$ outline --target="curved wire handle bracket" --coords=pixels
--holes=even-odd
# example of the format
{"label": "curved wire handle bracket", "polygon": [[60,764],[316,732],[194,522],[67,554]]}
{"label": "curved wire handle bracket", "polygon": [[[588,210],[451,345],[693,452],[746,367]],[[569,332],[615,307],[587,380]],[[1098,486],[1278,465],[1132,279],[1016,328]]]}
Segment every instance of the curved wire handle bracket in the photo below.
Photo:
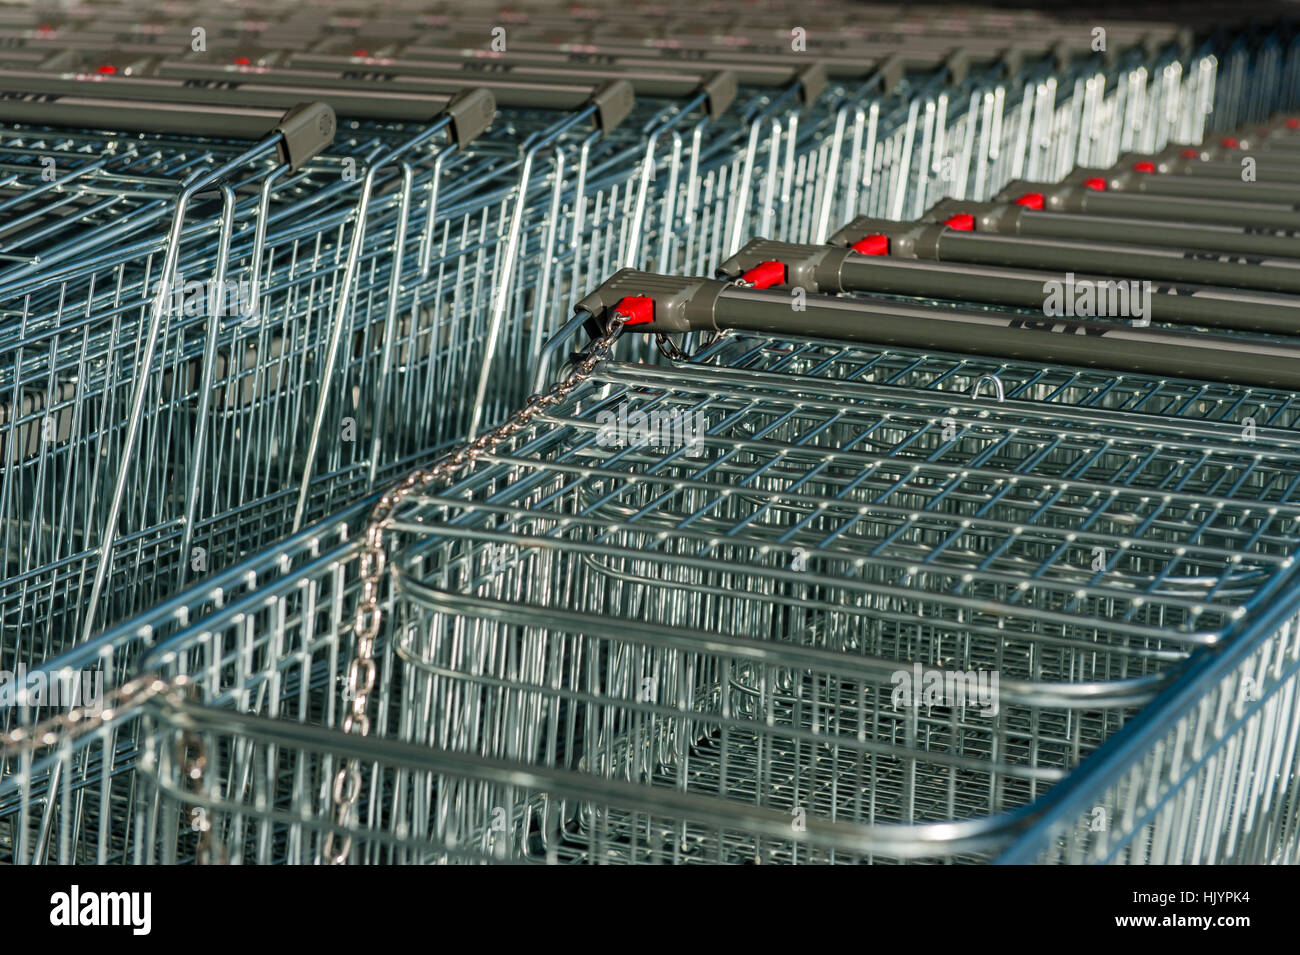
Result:
{"label": "curved wire handle bracket", "polygon": [[977,400],[980,396],[982,387],[986,381],[992,384],[997,401],[1000,403],[1005,400],[1005,394],[1003,382],[996,374],[985,374],[975,381],[970,392],[970,397]]}

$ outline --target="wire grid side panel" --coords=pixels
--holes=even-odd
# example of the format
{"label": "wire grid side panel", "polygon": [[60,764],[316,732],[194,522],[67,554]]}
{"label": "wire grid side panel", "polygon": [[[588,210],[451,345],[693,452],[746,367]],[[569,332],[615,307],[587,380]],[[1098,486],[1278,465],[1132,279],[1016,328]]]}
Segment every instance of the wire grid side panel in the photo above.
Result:
{"label": "wire grid side panel", "polygon": [[[720,596],[753,583],[742,571],[692,582],[697,590],[713,595],[717,614],[697,627],[666,624],[652,610],[635,626],[603,622],[663,598],[625,581],[654,570],[620,559],[608,570],[625,580],[590,610],[525,610],[502,624],[504,606],[522,598],[529,574],[558,584],[572,573],[590,608],[597,585],[579,555],[559,546],[524,556],[490,582],[482,582],[490,553],[464,553],[429,600],[438,609],[418,615],[398,650],[405,664],[409,711],[443,715],[435,724],[409,718],[402,735],[441,748],[514,759],[784,811],[863,823],[917,824],[983,817],[1032,800],[1125,715],[1098,707],[1072,711],[1003,695],[996,705],[900,706],[895,675],[905,665],[906,651],[868,659],[852,642],[853,614],[828,610],[799,621],[794,598],[771,597],[771,626],[824,630],[826,643],[801,648],[775,638],[733,636],[723,622],[764,613],[751,601]],[[957,639],[948,667],[979,668],[975,653],[964,658]],[[534,614],[555,621],[549,626],[527,626],[520,621]],[[682,603],[690,599],[681,588],[663,588]],[[700,631],[719,634],[710,641],[698,639]]]}
{"label": "wire grid side panel", "polygon": [[[55,265],[47,283],[3,293],[6,331],[0,375],[6,380],[5,477],[4,545],[7,575],[3,626],[12,633],[56,634],[76,626],[94,571],[84,562],[102,542],[109,521],[111,490],[122,468],[133,468],[119,516],[128,531],[143,530],[133,555],[143,574],[133,579],[142,585],[165,557],[156,546],[158,526],[179,511],[171,492],[179,474],[190,473],[189,447],[172,437],[191,433],[193,410],[188,400],[195,384],[186,357],[190,337],[182,314],[164,314],[152,366],[144,368],[146,333],[161,278],[162,250],[148,247],[135,257],[93,265]],[[134,448],[123,448],[137,388],[144,389],[139,436]],[[199,228],[203,242],[211,243],[218,226],[210,219],[211,229]]]}
{"label": "wire grid side panel", "polygon": [[[487,309],[501,264],[497,238],[512,206],[490,188],[513,171],[490,148],[443,163],[436,151],[424,150],[407,179],[381,169],[364,225],[355,220],[356,190],[338,157],[323,157],[276,184],[265,197],[240,189],[228,225],[212,197],[195,202],[182,235],[173,293],[165,299],[154,369],[147,377],[139,366],[150,315],[157,302],[164,247],[157,236],[174,208],[165,174],[188,175],[219,160],[197,146],[169,151],[162,144],[145,157],[107,152],[71,174],[63,189],[91,203],[128,173],[137,189],[98,203],[120,214],[85,218],[95,229],[70,236],[52,233],[48,209],[13,238],[15,249],[32,242],[47,264],[40,274],[9,268],[9,333],[2,342],[15,401],[2,408],[9,512],[3,535],[9,560],[1,620],[10,636],[30,628],[49,640],[27,663],[51,657],[77,630],[96,551],[107,529],[110,489],[121,468],[131,471],[115,530],[117,541],[97,620],[112,622],[288,532],[295,514],[312,421],[320,416],[321,436],[304,514],[309,519],[349,501],[417,452],[426,454],[464,431],[468,418],[463,386],[480,359]],[[373,161],[404,136],[401,130],[362,131],[350,143],[363,162]],[[130,408],[144,378],[140,435],[132,450],[124,447]],[[23,156],[44,141],[38,130],[10,147]],[[333,380],[319,380],[332,352],[337,357]],[[356,263],[348,289],[341,288],[353,250]],[[224,242],[230,247],[224,268],[213,257]],[[390,414],[397,401],[417,413]],[[94,253],[71,256],[59,243]],[[83,148],[108,148],[92,139]]]}
{"label": "wire grid side panel", "polygon": [[[491,760],[292,725],[220,711],[190,708],[183,714],[205,742],[215,777],[211,786],[197,794],[186,788],[174,752],[179,724],[166,711],[158,715],[155,732],[158,783],[168,810],[166,832],[181,831],[186,814],[204,810],[219,832],[229,862],[265,861],[304,865],[323,861],[327,834],[350,839],[348,862],[378,864],[510,863],[517,864],[859,863],[873,860],[871,836],[863,828],[810,816],[805,822],[774,808],[740,806],[701,796],[508,761]],[[342,826],[334,822],[332,791],[340,761],[355,755],[364,760],[363,791],[352,819]]]}
{"label": "wire grid side panel", "polygon": [[1227,131],[1250,123],[1263,122],[1272,112],[1295,107],[1300,89],[1300,51],[1294,38],[1283,39],[1277,35],[1270,35],[1257,42],[1240,39],[1215,59],[1215,70],[1218,78],[1213,94],[1213,109],[1208,126],[1215,131]]}
{"label": "wire grid side panel", "polygon": [[[43,669],[47,686],[75,687],[82,697],[44,695],[25,706],[0,707],[0,729],[32,725],[66,712],[69,701],[101,708],[104,694],[141,673],[142,659],[152,647],[185,633],[209,617],[229,614],[240,620],[247,616],[284,628],[291,624],[291,607],[328,608],[308,617],[346,631],[356,570],[349,541],[362,515],[354,508],[334,521],[308,531],[284,547],[253,558],[122,626],[50,662]],[[101,729],[64,740],[56,749],[8,756],[0,763],[0,861],[32,863],[109,863],[129,861],[142,851],[147,815],[156,811],[152,786],[137,774],[142,750],[138,710],[130,710]]]}
{"label": "wire grid side panel", "polygon": [[[357,861],[473,861],[477,858],[545,861],[768,861],[835,857],[800,851],[803,828],[793,812],[765,809],[767,829],[789,835],[755,841],[737,810],[699,800],[703,816],[675,818],[670,798],[625,785],[636,796],[627,807],[614,802],[607,808],[584,792],[608,776],[621,780],[623,764],[667,746],[672,715],[652,702],[639,707],[650,715],[622,712],[644,690],[638,682],[629,696],[611,693],[605,713],[609,720],[636,722],[630,737],[605,733],[590,766],[576,746],[561,754],[518,744],[516,733],[497,733],[498,715],[491,700],[462,714],[480,723],[469,730],[420,688],[408,690],[409,670],[397,667],[386,638],[375,706],[375,736],[414,738],[425,745],[464,731],[489,743],[477,748],[454,739],[452,749],[484,756],[458,779],[446,774],[391,772],[380,759],[356,822]],[[164,799],[140,812],[142,859],[161,862],[190,861],[197,847],[196,812],[213,825],[218,841],[233,862],[313,862],[320,856],[320,838],[330,827],[332,778],[340,763],[328,750],[312,753],[277,735],[295,730],[272,724],[267,748],[243,734],[208,739],[211,770],[205,791],[193,794],[175,778],[175,736],[147,751],[142,769],[163,779]],[[340,691],[352,621],[320,596],[306,573],[290,587],[273,586],[245,604],[211,616],[198,628],[156,651],[167,675],[187,671],[205,701],[237,712],[337,729],[343,716]],[[819,745],[816,726],[786,728],[797,751],[794,764],[775,768],[775,774],[802,774],[821,765],[822,751],[838,751],[837,766],[851,764],[852,732],[841,726],[835,744]],[[508,778],[570,764],[570,788],[528,792],[488,785],[495,760],[517,758]],[[650,847],[638,846],[636,813],[665,816],[687,830],[675,850],[657,834]],[[738,712],[735,734],[737,776],[699,787],[732,789],[743,775],[742,764],[758,755],[751,742],[757,715]],[[973,751],[987,730],[957,724],[965,717],[927,714],[909,734],[966,733]],[[947,800],[968,798],[960,760],[935,759],[952,778]],[[896,760],[880,758],[881,791],[908,786]],[[809,673],[812,696],[846,694],[841,677],[826,673],[827,689]],[[556,845],[539,845],[536,829],[549,830],[557,810],[565,820]],[[807,814],[826,813],[824,792],[796,788],[795,795],[808,800]],[[706,837],[707,819],[737,817],[729,833]],[[457,694],[471,697],[482,690],[473,674],[464,674]],[[697,759],[702,768],[720,743],[704,741]],[[914,798],[925,804],[945,796],[927,789]],[[777,703],[783,725],[796,701]],[[528,697],[536,688],[523,683],[509,694]],[[744,678],[761,681],[760,668],[745,666]],[[1042,774],[1020,773],[1019,787]],[[788,683],[787,666],[770,674]],[[611,690],[623,681],[617,671],[609,676]],[[478,671],[487,684],[498,685],[492,675]],[[437,760],[434,750],[423,750],[422,758]],[[607,721],[592,718],[590,733]],[[413,642],[408,623],[398,627]],[[597,824],[608,813],[608,830]]]}
{"label": "wire grid side panel", "polygon": [[[331,314],[340,297],[342,247],[347,243],[353,198],[341,184],[337,160],[323,158],[274,184],[273,164],[253,164],[225,196],[207,192],[190,201],[175,250],[176,272],[164,281],[165,228],[175,212],[181,182],[224,160],[198,144],[133,143],[127,179],[111,149],[70,172],[62,187],[69,196],[110,208],[78,222],[82,231],[68,234],[66,223],[47,210],[15,241],[43,264],[38,273],[11,266],[5,276],[6,330],[3,351],[6,394],[16,396],[5,409],[7,577],[3,625],[14,634],[29,628],[52,642],[36,661],[58,650],[77,629],[100,546],[109,531],[117,538],[98,619],[113,621],[169,591],[166,586],[218,564],[224,549],[235,552],[283,531],[271,516],[302,460],[284,423],[311,414],[310,369],[321,367]],[[223,527],[214,540],[194,541],[190,529],[242,508],[255,513],[232,532]],[[152,315],[162,315],[150,367],[144,367]],[[121,505],[110,527],[112,490],[125,473]],[[291,216],[302,200],[312,209],[309,226]],[[126,442],[138,399],[139,429],[135,442]],[[197,548],[181,557],[179,543],[188,535]],[[82,148],[105,148],[91,137]],[[38,130],[22,140],[40,143]]]}
{"label": "wire grid side panel", "polygon": [[[341,831],[355,838],[353,861],[464,861],[479,856],[526,861],[784,861],[952,856],[978,857],[988,837],[950,851],[922,839],[854,832],[822,845],[835,853],[806,855],[803,834],[824,823],[969,815],[1004,798],[1015,801],[1061,776],[1041,740],[1041,768],[1029,766],[1031,730],[1018,730],[1005,762],[997,762],[990,714],[956,708],[880,712],[894,664],[869,666],[838,655],[793,649],[770,661],[746,655],[691,651],[691,639],[675,654],[636,639],[575,634],[539,655],[539,630],[508,633],[495,642],[463,620],[441,632],[423,610],[387,605],[377,687],[373,696],[360,811]],[[231,862],[313,862],[333,824],[333,780],[348,738],[339,734],[351,617],[337,614],[305,578],[207,618],[201,626],[157,649],[146,666],[189,674],[217,729],[205,736],[210,768],[197,792],[176,775],[176,724],[166,712],[154,714],[163,728],[140,764],[145,775],[160,780],[164,796],[138,842],[150,862],[190,861],[199,843],[192,821],[202,817]],[[425,766],[460,757],[462,773],[407,771],[385,763],[384,742],[407,742]],[[648,847],[637,836],[637,812],[664,816],[689,832],[675,844],[656,827]],[[510,781],[542,773],[559,782],[522,791],[488,785],[503,774]],[[1040,709],[1011,706],[1010,723],[1040,722]],[[842,784],[843,774],[868,772],[877,789]],[[257,717],[238,732],[220,728],[232,715]],[[303,732],[328,730],[319,748],[304,744]],[[710,819],[729,820],[716,836],[699,835]],[[689,810],[674,809],[685,773]],[[1096,727],[1072,730],[1047,716],[1055,732],[1093,733]],[[754,813],[768,837],[754,842]]]}
{"label": "wire grid side panel", "polygon": [[1295,864],[1300,857],[1300,784],[1297,780],[1297,747],[1300,736],[1300,620],[1293,616],[1256,646],[1233,670],[1209,686],[1112,785],[1097,794],[1081,818],[1063,832],[1058,829],[1032,858],[1041,863],[1176,864]]}
{"label": "wire grid side panel", "polygon": [[862,345],[808,338],[768,338],[724,332],[699,352],[696,361],[801,377],[966,395],[990,394],[988,377],[995,377],[1002,383],[1006,399],[1210,422],[1232,427],[1243,440],[1252,428],[1295,430],[1300,416],[1300,398],[1291,392],[1126,373],[1122,374],[985,357]]}
{"label": "wire grid side panel", "polygon": [[[893,218],[917,217],[942,197],[988,199],[1014,178],[1058,181],[1076,164],[1109,165],[1125,149],[1159,150],[1171,138],[1177,122],[1199,130],[1209,100],[1183,95],[1182,66],[1172,63],[1115,74],[1049,76],[980,84],[917,98],[879,114],[875,107],[856,116],[846,140],[866,151],[861,161],[851,152],[842,163],[848,180],[843,188],[846,219],[861,214]],[[1192,64],[1196,76],[1201,77],[1198,63]],[[1133,138],[1140,130],[1142,142]]]}

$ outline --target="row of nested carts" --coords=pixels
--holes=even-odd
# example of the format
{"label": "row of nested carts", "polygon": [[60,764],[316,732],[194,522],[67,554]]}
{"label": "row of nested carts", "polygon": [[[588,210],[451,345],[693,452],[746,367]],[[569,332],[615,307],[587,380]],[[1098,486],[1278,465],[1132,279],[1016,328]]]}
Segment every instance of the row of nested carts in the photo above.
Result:
{"label": "row of nested carts", "polygon": [[1133,3],[1121,18],[958,7],[708,0],[638,7],[554,2],[265,3],[0,7],[0,861],[305,863],[1294,862],[1300,859],[1300,432],[1300,34],[1263,5],[1204,6],[1175,25]]}

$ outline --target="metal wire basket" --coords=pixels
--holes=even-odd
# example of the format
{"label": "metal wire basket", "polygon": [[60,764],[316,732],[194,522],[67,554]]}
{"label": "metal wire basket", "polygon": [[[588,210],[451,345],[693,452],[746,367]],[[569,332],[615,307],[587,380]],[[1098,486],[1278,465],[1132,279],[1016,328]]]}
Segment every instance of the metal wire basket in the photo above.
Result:
{"label": "metal wire basket", "polygon": [[[398,599],[387,606],[376,714],[373,745],[360,815],[350,828],[356,860],[459,858],[593,859],[593,852],[634,861],[984,857],[1010,838],[1022,812],[1149,700],[1189,652],[1220,640],[1246,612],[1275,598],[1287,575],[1290,512],[1266,459],[1254,480],[1223,482],[1247,458],[1228,428],[1126,413],[1068,415],[1070,404],[992,403],[949,392],[849,385],[747,370],[607,365],[554,415],[441,495],[427,498],[392,526],[404,538]],[[125,818],[84,810],[60,851],[182,860],[196,850],[195,809],[233,860],[312,860],[330,830],[328,779],[350,749],[340,727],[339,680],[346,669],[357,543],[322,549],[268,554],[222,603],[152,649],[145,670],[188,675],[200,701],[150,709],[154,734],[142,765],[160,776],[162,793],[124,801]],[[997,713],[967,707],[894,707],[897,672],[924,669],[999,672]],[[703,450],[600,446],[601,414],[627,402],[627,412],[704,413]],[[124,727],[47,757],[63,768],[60,784],[73,794],[140,784],[133,757],[114,767],[103,746],[137,734]],[[202,735],[211,768],[199,793],[177,778],[176,734]],[[112,658],[180,616],[181,602],[92,651]],[[28,853],[37,847],[39,796],[11,791]],[[833,845],[794,827],[797,813],[850,826]],[[736,803],[755,814],[757,832],[704,824]],[[661,790],[712,800],[667,811]],[[47,802],[49,826],[66,810]],[[1093,546],[1110,555],[1095,571]],[[922,538],[945,545],[916,553]],[[944,416],[959,430],[944,439]]]}
{"label": "metal wire basket", "polygon": [[[1082,758],[1141,737],[1149,717],[1225,644],[1285,653],[1285,634],[1268,628],[1292,588],[1291,393],[797,338],[721,335],[692,366],[611,363],[443,490],[418,493],[384,528],[396,538],[397,591],[384,597],[370,736],[361,740],[340,686],[354,681],[350,633],[374,581],[358,582],[366,501],[56,658],[81,637],[331,510],[518,404],[567,303],[620,265],[701,274],[755,231],[788,241],[825,242],[833,216],[919,214],[940,198],[987,200],[1015,178],[1059,178],[1076,162],[1112,165],[1123,153],[1200,140],[1215,108],[1241,94],[1216,90],[1217,50],[1190,51],[1162,37],[1105,64],[947,60],[937,73],[836,83],[814,96],[808,76],[775,90],[743,86],[736,109],[710,111],[710,92],[639,99],[626,122],[587,123],[621,111],[598,91],[575,110],[507,108],[489,133],[451,149],[432,146],[445,124],[354,124],[343,148],[287,171],[260,151],[243,154],[247,182],[222,185],[226,210],[159,240],[178,182],[221,161],[223,145],[158,139],[119,162],[107,137],[22,129],[12,141],[20,263],[0,280],[22,298],[13,394],[41,376],[5,436],[19,450],[52,418],[61,459],[32,444],[29,499],[55,510],[26,522],[28,540],[52,528],[54,548],[23,551],[24,506],[14,510],[15,620],[51,634],[44,642],[14,636],[14,657],[57,676],[91,670],[124,693],[120,713],[17,746],[0,781],[0,850],[16,861],[314,861],[338,856],[356,861],[815,861],[980,860],[1044,850],[1070,806],[1114,777],[1074,773]],[[159,261],[166,276],[185,268],[264,277],[258,328],[194,320],[147,295]],[[86,480],[87,507],[51,504],[50,481],[91,463],[116,475],[108,508]],[[50,142],[78,159],[54,213],[28,204]],[[1294,86],[1295,58],[1269,37],[1232,60]],[[1244,413],[1270,433],[1267,450],[1242,442]],[[323,185],[361,154],[362,185]],[[39,703],[7,723],[16,730],[54,711]],[[1011,397],[995,404],[978,393],[990,375]],[[195,541],[214,541],[208,567],[190,563]],[[100,301],[114,302],[112,328],[96,331]],[[75,217],[93,224],[88,238],[63,239]],[[1256,854],[1285,843],[1281,829],[1255,841]],[[938,674],[937,698],[907,699]],[[35,358],[32,327],[49,328],[43,353]],[[359,421],[362,441],[330,439]]]}
{"label": "metal wire basket", "polygon": [[[10,329],[10,388],[22,397],[10,414],[9,564],[2,620],[13,635],[32,629],[48,636],[48,648],[26,650],[32,663],[324,513],[520,402],[553,314],[595,275],[652,258],[661,268],[706,269],[717,249],[756,229],[803,240],[826,234],[832,208],[903,204],[965,187],[972,170],[982,189],[1018,172],[1029,119],[1073,111],[1038,100],[981,114],[975,104],[1005,100],[1005,83],[976,71],[950,89],[946,72],[914,93],[905,81],[884,99],[838,85],[800,114],[797,84],[782,92],[747,90],[743,103],[710,119],[705,92],[677,103],[647,99],[624,124],[593,133],[583,125],[606,109],[594,100],[574,112],[508,111],[490,134],[456,148],[434,148],[432,128],[358,126],[326,156],[288,176],[265,163],[233,188],[228,212],[195,209],[179,216],[169,197],[200,170],[213,170],[229,153],[201,141],[152,140],[145,146],[97,134],[14,131],[8,143],[16,165],[5,186],[20,216],[5,244],[13,262],[3,279]],[[190,287],[238,291],[234,306],[218,299],[221,317]],[[157,278],[170,252],[175,297],[159,297]],[[44,176],[50,154],[65,163],[55,183]],[[970,110],[951,119],[948,103],[969,96]],[[980,121],[988,155],[971,157]],[[937,173],[956,161],[962,174],[951,183]],[[61,198],[52,208],[41,199],[57,187]],[[183,224],[161,234],[169,216]]]}
{"label": "metal wire basket", "polygon": [[[9,225],[3,283],[9,342],[9,458],[6,630],[48,634],[53,643],[37,660],[185,583],[337,506],[484,419],[516,404],[555,303],[613,265],[653,254],[671,266],[702,257],[713,233],[743,234],[756,221],[804,235],[814,226],[789,211],[830,207],[812,188],[846,136],[846,106],[819,107],[812,122],[796,123],[796,85],[778,95],[754,90],[742,105],[710,123],[704,93],[680,102],[646,100],[621,131],[595,100],[574,111],[508,111],[493,134],[458,150],[431,146],[439,129],[359,126],[328,155],[287,175],[257,153],[244,180],[233,179],[225,212],[209,205],[179,213],[173,196],[236,155],[208,142],[160,139],[124,144],[118,137],[34,129],[11,132],[7,206],[19,214]],[[155,294],[168,253],[175,297]],[[593,134],[584,124],[599,114],[607,125]],[[189,287],[219,289],[215,296],[193,294]],[[787,211],[774,219],[777,195]]]}
{"label": "metal wire basket", "polygon": [[[450,120],[414,131],[362,125],[328,155],[287,175],[260,148],[230,169],[226,207],[206,201],[189,210],[176,197],[239,155],[212,143],[161,139],[124,143],[117,137],[33,129],[10,132],[8,257],[4,286],[8,364],[7,459],[5,646],[31,630],[51,640],[48,648],[25,647],[31,663],[228,561],[347,501],[421,454],[462,434],[476,413],[464,384],[487,359],[504,320],[522,340],[540,337],[546,304],[639,239],[620,233],[621,210],[635,200],[649,222],[688,219],[743,218],[738,189],[690,188],[678,207],[674,191],[703,146],[725,148],[726,138],[701,137],[698,96],[679,111],[648,102],[632,119],[680,137],[679,123],[695,122],[694,148],[644,160],[644,171],[658,164],[664,176],[635,175],[645,133],[621,141],[583,129],[596,104],[568,114],[518,112],[471,150],[431,146]],[[517,375],[492,375],[491,401],[506,404],[520,387]],[[531,136],[541,169],[515,151],[520,136]],[[159,276],[167,269],[176,295],[158,295]],[[423,410],[398,416],[396,405]]]}

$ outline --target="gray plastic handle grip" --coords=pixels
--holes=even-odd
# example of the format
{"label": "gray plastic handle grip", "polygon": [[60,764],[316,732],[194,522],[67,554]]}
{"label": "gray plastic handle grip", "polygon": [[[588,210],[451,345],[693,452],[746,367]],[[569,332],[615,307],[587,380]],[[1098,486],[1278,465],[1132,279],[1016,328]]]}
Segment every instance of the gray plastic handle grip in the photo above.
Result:
{"label": "gray plastic handle grip", "polygon": [[46,126],[116,130],[172,135],[257,140],[276,133],[282,137],[281,159],[295,169],[325,149],[333,140],[337,127],[334,112],[328,104],[313,102],[296,104],[288,110],[213,106],[196,104],[138,101],[45,94],[27,94],[7,92],[0,83],[0,124],[20,123]]}
{"label": "gray plastic handle grip", "polygon": [[453,96],[389,91],[332,89],[309,85],[293,86],[242,82],[236,78],[218,82],[186,81],[148,77],[100,77],[89,79],[31,71],[0,70],[0,90],[7,93],[64,96],[87,100],[143,101],[223,108],[286,110],[305,101],[327,102],[337,114],[377,120],[427,123],[450,106]]}
{"label": "gray plastic handle grip", "polygon": [[644,296],[653,299],[652,321],[628,326],[626,331],[643,333],[735,330],[777,335],[800,335],[1063,364],[1118,371],[1300,390],[1300,347],[1275,341],[1184,332],[1080,319],[1041,318],[953,309],[881,299],[805,295],[801,311],[792,308],[789,290],[740,288],[730,282],[659,275],[623,269],[578,303],[576,308],[602,320],[627,296]]}
{"label": "gray plastic handle grip", "polygon": [[[282,62],[295,68],[349,76],[367,74],[430,79],[463,84],[468,76],[481,85],[488,81],[510,84],[504,89],[527,88],[537,83],[547,86],[573,84],[593,87],[608,80],[612,73],[632,84],[637,95],[668,98],[685,97],[699,90],[707,91],[711,78],[718,75],[709,67],[684,70],[630,66],[612,57],[598,62],[570,61],[562,54],[503,53],[485,57],[456,49],[449,49],[424,58],[375,58],[319,53],[286,53]],[[160,64],[160,75],[177,75],[178,61],[173,60]],[[711,99],[710,112],[716,116],[724,112],[730,101],[716,106]],[[787,82],[792,78],[792,70],[772,71]],[[511,105],[504,95],[498,94],[503,105]]]}
{"label": "gray plastic handle grip", "polygon": [[167,60],[158,64],[154,75],[165,79],[218,84],[234,82],[253,88],[272,86],[342,92],[349,94],[444,97],[454,94],[470,83],[491,92],[496,102],[507,107],[569,110],[579,108],[591,99],[597,83],[566,83],[562,81],[520,81],[499,76],[456,71],[440,75],[411,75],[379,65],[355,65],[344,69],[276,67],[251,70],[179,60]]}

